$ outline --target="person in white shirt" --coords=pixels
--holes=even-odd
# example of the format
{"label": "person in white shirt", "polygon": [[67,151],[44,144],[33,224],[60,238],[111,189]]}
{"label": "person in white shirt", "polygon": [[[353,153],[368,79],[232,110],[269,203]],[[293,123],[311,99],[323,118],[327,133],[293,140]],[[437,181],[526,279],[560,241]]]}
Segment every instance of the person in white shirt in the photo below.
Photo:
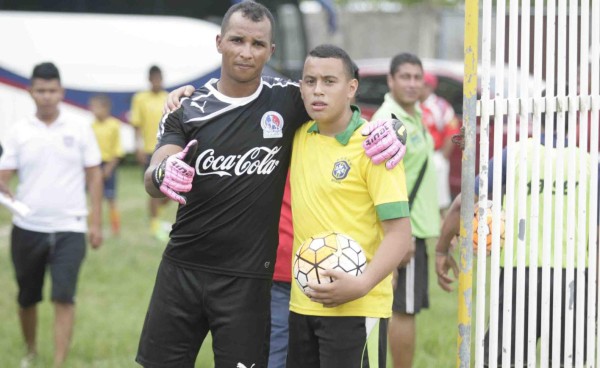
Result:
{"label": "person in white shirt", "polygon": [[[99,248],[102,242],[101,223],[102,176],[100,169],[101,156],[92,128],[84,121],[79,121],[68,116],[58,108],[64,94],[58,69],[54,64],[46,62],[36,65],[33,70],[29,92],[36,105],[35,115],[16,123],[3,141],[4,153],[0,159],[0,193],[13,197],[7,185],[14,174],[18,174],[18,184],[15,199],[29,207],[31,211],[26,217],[14,216],[11,238],[11,254],[18,286],[19,319],[27,348],[27,353],[21,362],[22,367],[29,367],[36,355],[37,305],[42,299],[42,291],[45,272],[49,268],[52,282],[51,299],[55,307],[54,336],[55,340],[54,367],[61,367],[66,358],[72,334],[75,310],[75,294],[79,270],[86,251],[85,235],[87,231],[92,248]],[[91,198],[91,212],[88,231],[88,214],[86,202],[86,184]]]}

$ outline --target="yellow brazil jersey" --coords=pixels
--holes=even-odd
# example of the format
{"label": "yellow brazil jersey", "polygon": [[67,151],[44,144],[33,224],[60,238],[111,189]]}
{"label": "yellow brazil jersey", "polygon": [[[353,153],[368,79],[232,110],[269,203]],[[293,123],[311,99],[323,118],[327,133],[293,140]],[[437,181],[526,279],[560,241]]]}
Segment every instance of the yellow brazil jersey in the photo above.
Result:
{"label": "yellow brazil jersey", "polygon": [[102,162],[108,162],[123,156],[123,153],[120,136],[120,121],[112,116],[102,121],[95,120],[92,125],[93,130],[95,134],[101,154]]}
{"label": "yellow brazil jersey", "polygon": [[[360,117],[360,113],[356,108],[347,130],[333,137],[319,134],[316,123],[312,120],[300,127],[295,134],[290,172],[294,237],[294,254],[305,239],[322,232],[334,231],[348,235],[361,245],[366,254],[367,262],[371,260],[383,237],[381,221],[409,216],[409,211],[404,170],[402,163],[392,170],[387,170],[384,165],[374,165],[364,152],[362,145],[364,139],[358,128],[365,122]],[[374,288],[364,297],[334,308],[325,308],[320,304],[311,302],[293,280],[291,296],[290,310],[300,314],[323,316],[360,316],[386,318],[391,316],[392,304],[392,287],[390,275]]]}
{"label": "yellow brazil jersey", "polygon": [[157,134],[159,123],[162,117],[162,110],[168,94],[165,90],[155,93],[151,91],[137,92],[133,97],[130,114],[130,123],[141,130],[141,134],[144,144],[144,151],[149,154],[153,153],[157,142]]}

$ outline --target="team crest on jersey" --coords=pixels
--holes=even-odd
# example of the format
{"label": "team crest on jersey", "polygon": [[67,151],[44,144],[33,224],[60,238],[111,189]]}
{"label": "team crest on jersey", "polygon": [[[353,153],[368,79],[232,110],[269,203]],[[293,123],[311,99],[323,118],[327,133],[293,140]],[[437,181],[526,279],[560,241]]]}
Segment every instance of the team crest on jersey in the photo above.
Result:
{"label": "team crest on jersey", "polygon": [[332,176],[338,181],[342,180],[346,178],[349,172],[351,167],[350,166],[346,160],[340,160],[336,162],[335,161],[332,172]]}
{"label": "team crest on jersey", "polygon": [[263,130],[263,138],[280,138],[284,135],[282,134],[283,129],[284,121],[282,117],[278,112],[272,111],[268,111],[262,116],[261,121],[261,127]]}
{"label": "team crest on jersey", "polygon": [[63,136],[63,142],[66,147],[73,147],[74,143],[74,137],[72,136]]}

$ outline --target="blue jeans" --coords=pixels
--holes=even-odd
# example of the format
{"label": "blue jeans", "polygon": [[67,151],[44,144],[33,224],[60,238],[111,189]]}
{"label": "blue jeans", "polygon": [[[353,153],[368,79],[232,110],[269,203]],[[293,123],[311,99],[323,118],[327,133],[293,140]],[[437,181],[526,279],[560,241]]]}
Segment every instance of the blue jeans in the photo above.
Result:
{"label": "blue jeans", "polygon": [[268,364],[268,368],[285,368],[286,364],[288,341],[288,328],[289,306],[291,283],[274,281],[271,290],[271,324],[270,351]]}

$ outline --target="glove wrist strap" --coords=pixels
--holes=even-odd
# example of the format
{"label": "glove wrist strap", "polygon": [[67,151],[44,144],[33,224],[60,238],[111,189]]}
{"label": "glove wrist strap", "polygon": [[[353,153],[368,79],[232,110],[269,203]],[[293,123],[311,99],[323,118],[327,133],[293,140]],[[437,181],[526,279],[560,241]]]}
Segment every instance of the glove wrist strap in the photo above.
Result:
{"label": "glove wrist strap", "polygon": [[163,159],[163,161],[153,170],[152,175],[152,181],[154,185],[157,189],[160,189],[161,185],[162,185],[165,175],[166,162],[168,158],[168,156]]}

